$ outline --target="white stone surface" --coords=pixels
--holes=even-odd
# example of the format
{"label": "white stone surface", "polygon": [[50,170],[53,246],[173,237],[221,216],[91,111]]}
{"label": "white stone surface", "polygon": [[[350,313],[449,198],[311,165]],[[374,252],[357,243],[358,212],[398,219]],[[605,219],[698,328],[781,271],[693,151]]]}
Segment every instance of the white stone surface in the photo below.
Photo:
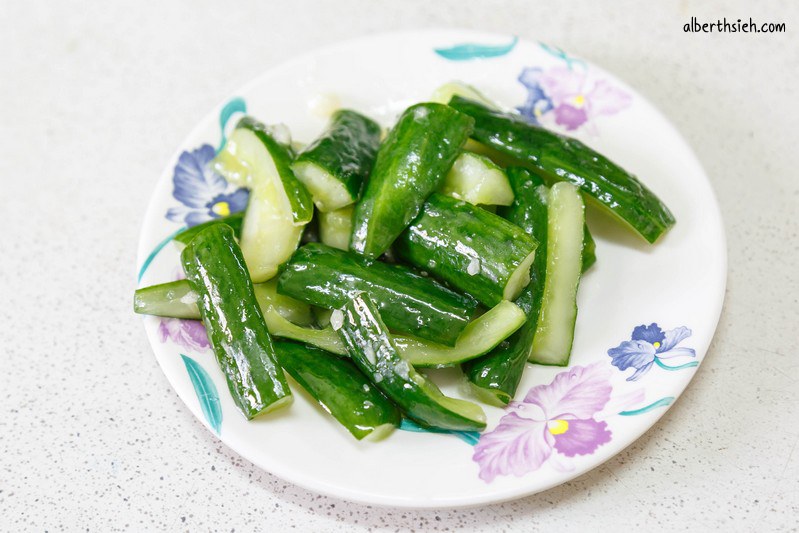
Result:
{"label": "white stone surface", "polygon": [[[537,2],[531,1],[320,1],[28,2],[4,1],[0,21],[0,264],[0,530],[354,531],[359,530],[611,531],[628,530],[796,531],[799,512],[799,365],[796,355],[799,186],[799,3],[788,1]],[[366,507],[312,494],[265,473],[232,453],[196,421],[178,399],[157,366],[131,305],[138,231],[152,187],[172,151],[201,116],[244,82],[288,57],[350,36],[394,29],[453,26],[509,33],[557,44],[616,73],[649,98],[670,117],[692,145],[709,174],[721,204],[729,240],[729,279],[726,303],[713,346],[687,392],[656,427],[614,460],[568,484],[526,499],[477,509],[416,512]],[[787,23],[787,34],[685,34],[681,27],[693,16],[705,21],[723,17]]]}

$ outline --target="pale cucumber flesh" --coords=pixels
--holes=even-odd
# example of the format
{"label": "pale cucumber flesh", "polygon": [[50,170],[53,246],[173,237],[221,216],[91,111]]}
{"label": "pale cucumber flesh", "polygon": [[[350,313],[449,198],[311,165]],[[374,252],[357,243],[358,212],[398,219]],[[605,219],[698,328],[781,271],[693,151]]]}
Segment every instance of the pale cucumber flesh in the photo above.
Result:
{"label": "pale cucumber flesh", "polygon": [[323,168],[311,162],[299,162],[292,167],[297,177],[306,187],[310,192],[317,208],[320,212],[324,213],[336,210],[353,203],[353,199],[350,193],[338,179]]}
{"label": "pale cucumber flesh", "polygon": [[318,217],[320,238],[323,244],[345,251],[349,250],[350,238],[352,231],[352,226],[353,206],[347,206],[340,209],[328,212],[319,212]]}
{"label": "pale cucumber flesh", "polygon": [[280,264],[287,261],[299,244],[304,224],[295,222],[290,203],[278,174],[275,164],[267,149],[254,133],[247,129],[239,128],[232,133],[224,148],[216,157],[213,164],[214,169],[227,179],[230,183],[250,189],[250,197],[241,232],[240,245],[247,267],[254,282],[262,282],[274,277]]}
{"label": "pale cucumber flesh", "polygon": [[514,196],[505,172],[488,157],[470,152],[463,152],[455,162],[446,177],[441,192],[457,199],[463,200],[475,205],[509,205],[513,202]]}
{"label": "pale cucumber flesh", "polygon": [[576,299],[582,266],[582,254],[584,238],[584,203],[579,190],[572,184],[565,182],[553,184],[549,192],[548,207],[546,276],[539,319],[529,359],[530,362],[542,364],[564,366],[568,364],[573,341],[577,309]]}

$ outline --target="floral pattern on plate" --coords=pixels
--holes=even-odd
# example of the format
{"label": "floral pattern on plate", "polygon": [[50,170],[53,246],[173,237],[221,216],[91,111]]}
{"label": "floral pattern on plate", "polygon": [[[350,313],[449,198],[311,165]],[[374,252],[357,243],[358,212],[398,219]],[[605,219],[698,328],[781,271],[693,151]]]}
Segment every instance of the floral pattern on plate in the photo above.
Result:
{"label": "floral pattern on plate", "polygon": [[516,108],[525,119],[532,123],[554,128],[559,127],[568,131],[573,131],[585,126],[591,134],[597,132],[594,122],[598,117],[616,114],[632,104],[632,96],[603,79],[594,79],[585,68],[572,68],[568,66],[557,66],[548,68],[536,67],[524,68],[517,79],[527,90],[527,98],[524,103]]}
{"label": "floral pattern on plate", "polygon": [[213,219],[225,217],[245,209],[249,198],[249,191],[243,188],[233,189],[223,177],[212,170],[210,164],[216,154],[216,150],[209,144],[204,144],[194,150],[182,152],[174,169],[172,196],[182,204],[167,211],[166,217],[173,222],[182,222],[191,227]]}
{"label": "floral pattern on plate", "polygon": [[664,369],[673,370],[697,366],[697,360],[676,366],[665,365],[661,360],[682,357],[696,357],[695,349],[677,346],[685,339],[691,335],[691,330],[684,326],[665,331],[660,328],[656,322],[649,325],[641,325],[634,328],[629,341],[624,341],[618,346],[608,350],[608,354],[612,359],[612,365],[617,367],[621,372],[633,367],[635,371],[626,381],[636,381],[646,374],[655,364]]}

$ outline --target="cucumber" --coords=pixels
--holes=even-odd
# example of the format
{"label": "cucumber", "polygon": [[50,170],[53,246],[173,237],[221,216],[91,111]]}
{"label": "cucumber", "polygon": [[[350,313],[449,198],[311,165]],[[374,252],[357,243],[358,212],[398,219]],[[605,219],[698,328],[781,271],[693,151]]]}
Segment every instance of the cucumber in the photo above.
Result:
{"label": "cucumber", "polygon": [[197,234],[210,226],[218,224],[225,224],[231,227],[237,237],[240,235],[243,222],[244,214],[243,212],[238,212],[225,217],[208,221],[192,227],[187,228],[175,236],[174,240],[181,243],[186,244]]}
{"label": "cucumber", "polygon": [[331,247],[346,251],[349,249],[352,226],[353,206],[348,206],[334,211],[319,213],[319,230],[321,242]]}
{"label": "cucumber", "polygon": [[322,135],[305,148],[298,156],[292,165],[295,175],[309,190],[316,206],[320,212],[333,211],[352,204],[358,200],[362,184],[371,171],[380,143],[381,130],[379,125],[370,119],[354,111],[343,109],[337,111],[332,115],[330,123]]}
{"label": "cucumber", "polygon": [[463,152],[457,159],[448,173],[440,192],[454,198],[466,201],[474,205],[510,205],[513,200],[513,194],[504,170],[487,157],[470,152]]}
{"label": "cucumber", "polygon": [[393,336],[394,342],[403,357],[415,366],[424,367],[442,367],[454,365],[480,356],[490,351],[511,335],[524,324],[526,316],[523,310],[512,302],[503,301],[484,314],[470,322],[461,333],[454,346],[450,347],[412,337]]}
{"label": "cucumber", "polygon": [[243,256],[230,227],[218,223],[195,236],[181,253],[181,260],[189,285],[199,295],[198,307],[219,366],[225,376],[233,400],[244,415],[250,419],[291,402],[292,396],[284,374],[277,362],[273,344],[254,294],[252,284],[245,266]]}
{"label": "cucumber", "polygon": [[586,223],[584,226],[583,248],[581,270],[583,274],[592,266],[596,263],[596,243]]}
{"label": "cucumber", "polygon": [[498,108],[496,104],[487,98],[473,86],[460,81],[453,81],[444,84],[436,89],[431,96],[431,101],[446,104],[456,95],[472,100],[477,101],[491,108]]}
{"label": "cucumber", "polygon": [[290,342],[275,342],[275,349],[283,369],[329,413],[357,439],[380,440],[390,433],[401,423],[401,414],[397,407],[382,394],[358,369],[352,361],[335,356],[316,348]]}
{"label": "cucumber", "polygon": [[529,360],[534,363],[562,366],[568,365],[573,340],[577,309],[576,298],[582,267],[582,256],[584,233],[584,203],[577,187],[567,182],[553,184],[548,194],[547,262],[540,313]]}
{"label": "cucumber", "polygon": [[468,323],[476,307],[476,302],[470,297],[456,293],[430,278],[421,276],[407,267],[369,260],[361,256],[332,248],[320,243],[310,243],[300,248],[286,265],[278,278],[278,292],[307,303],[329,309],[337,309],[354,295],[362,291],[370,292],[378,305],[386,323],[393,331],[410,334],[451,346]]}
{"label": "cucumber", "polygon": [[584,194],[595,200],[618,219],[624,222],[648,242],[653,243],[675,224],[674,216],[658,197],[643,185],[635,176],[576,139],[557,134],[539,126],[527,123],[519,116],[493,110],[478,102],[455,95],[448,105],[475,119],[474,138],[489,147],[524,162],[542,174],[545,179],[556,181],[568,181],[579,187]]}
{"label": "cucumber", "polygon": [[529,282],[529,270],[535,254],[537,242],[520,228],[496,215],[462,201],[436,193],[428,199],[419,215],[395,243],[394,250],[402,259],[430,273],[472,296],[487,306],[494,306],[504,299],[513,301]]}
{"label": "cucumber", "polygon": [[256,299],[262,310],[269,308],[273,309],[281,316],[293,323],[302,326],[310,326],[315,322],[315,318],[310,306],[307,304],[281,294],[277,293],[277,279],[273,279],[263,283],[255,284],[253,286]]}
{"label": "cucumber", "polygon": [[366,293],[361,293],[345,303],[342,309],[343,314],[338,333],[347,348],[349,355],[362,372],[367,375],[378,388],[404,411],[407,416],[423,426],[451,430],[483,430],[486,425],[486,417],[482,409],[474,403],[444,396],[436,385],[417,372],[399,353],[381,318],[377,307]]}
{"label": "cucumber", "polygon": [[[525,320],[524,311],[511,302],[504,301],[467,324],[453,346],[445,346],[439,343],[414,337],[394,335],[394,340],[403,357],[416,366],[439,367],[449,366],[481,356],[499,344],[516,330]],[[277,294],[275,288],[276,279],[254,286],[254,291],[269,331],[271,335],[305,343],[338,355],[346,355],[346,350],[328,322],[320,330],[308,327],[310,309],[308,305],[283,295]],[[136,313],[176,318],[199,319],[200,315],[196,303],[197,297],[184,279],[176,282],[143,288],[136,291],[134,309]]]}
{"label": "cucumber", "polygon": [[[525,322],[517,332],[501,343],[489,353],[481,357],[467,361],[462,364],[462,369],[472,393],[483,403],[500,407],[504,407],[513,399],[524,372],[535,332],[535,323]],[[525,290],[517,301],[530,298],[529,288]]]}
{"label": "cucumber", "polygon": [[508,207],[500,208],[499,214],[522,229],[539,242],[539,248],[530,270],[531,281],[516,301],[517,305],[524,311],[526,319],[524,325],[506,341],[486,355],[463,364],[462,369],[473,391],[479,399],[492,405],[506,405],[514,396],[524,371],[537,327],[547,265],[548,197],[549,191],[541,178],[522,168],[509,167],[507,173],[514,195],[514,202]]}
{"label": "cucumber", "polygon": [[224,147],[214,160],[213,167],[230,182],[250,189],[250,196],[242,227],[240,240],[242,251],[250,274],[254,282],[264,281],[276,275],[278,266],[287,260],[299,244],[304,225],[312,219],[313,205],[310,194],[294,175],[290,167],[291,154],[287,146],[277,141],[268,128],[248,116],[240,121]]}
{"label": "cucumber", "polygon": [[134,313],[185,319],[200,319],[199,309],[197,305],[199,298],[186,280],[180,280],[137,289],[134,295]]}
{"label": "cucumber", "polygon": [[423,103],[412,106],[405,111],[380,147],[373,170],[366,185],[362,199],[356,205],[354,216],[351,249],[370,258],[375,258],[383,254],[404,229],[417,215],[426,198],[441,186],[445,177],[471,132],[473,120],[445,105],[434,103]]}

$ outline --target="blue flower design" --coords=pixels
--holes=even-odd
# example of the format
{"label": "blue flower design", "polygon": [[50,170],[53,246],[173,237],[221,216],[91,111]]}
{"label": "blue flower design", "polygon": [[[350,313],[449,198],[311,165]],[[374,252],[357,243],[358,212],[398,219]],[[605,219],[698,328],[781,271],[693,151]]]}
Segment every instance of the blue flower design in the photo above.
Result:
{"label": "blue flower design", "polygon": [[630,341],[624,341],[618,346],[607,351],[612,360],[612,365],[623,371],[631,367],[635,369],[635,373],[628,377],[626,381],[634,381],[639,379],[655,364],[665,369],[674,370],[699,365],[696,361],[674,367],[663,364],[661,360],[682,356],[693,357],[697,356],[693,348],[678,347],[677,345],[692,334],[692,330],[683,326],[664,332],[655,322],[647,326],[643,325],[635,327],[632,333]]}
{"label": "blue flower design", "polygon": [[205,144],[190,152],[184,151],[180,156],[173,175],[173,197],[183,205],[169,209],[165,217],[174,222],[182,222],[191,227],[210,220],[227,216],[245,209],[249,198],[249,190],[242,188],[232,191],[226,180],[212,170],[210,163],[216,154],[212,145]]}
{"label": "blue flower design", "polygon": [[540,82],[544,70],[537,68],[524,68],[517,79],[527,89],[528,93],[526,100],[523,105],[516,107],[520,114],[533,124],[540,124],[540,117],[554,108],[552,101],[547,95]]}

